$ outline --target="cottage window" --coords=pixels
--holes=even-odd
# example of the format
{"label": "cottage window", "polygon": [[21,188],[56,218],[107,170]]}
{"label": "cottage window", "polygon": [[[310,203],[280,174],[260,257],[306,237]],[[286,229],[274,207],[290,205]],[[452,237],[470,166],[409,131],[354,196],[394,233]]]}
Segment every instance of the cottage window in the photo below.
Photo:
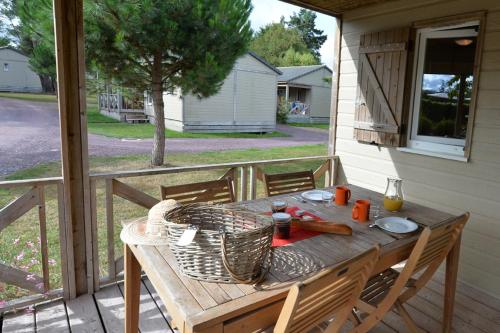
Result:
{"label": "cottage window", "polygon": [[3,67],[3,71],[6,72],[10,71],[9,70],[9,64],[8,63],[4,63]]}
{"label": "cottage window", "polygon": [[471,102],[475,89],[475,61],[479,26],[477,21],[457,26],[442,28],[425,28],[417,31],[415,49],[415,57],[409,138],[408,143],[409,148],[446,154],[464,156],[464,151],[471,126],[469,126],[471,110],[473,106]]}

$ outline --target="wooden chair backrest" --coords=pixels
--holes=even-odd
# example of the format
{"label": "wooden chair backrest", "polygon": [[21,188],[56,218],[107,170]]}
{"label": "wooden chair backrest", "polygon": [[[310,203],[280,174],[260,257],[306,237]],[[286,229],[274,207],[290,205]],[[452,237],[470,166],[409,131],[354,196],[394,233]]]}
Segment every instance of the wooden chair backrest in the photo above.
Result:
{"label": "wooden chair backrest", "polygon": [[233,181],[231,177],[228,177],[218,180],[171,186],[160,186],[161,194],[161,198],[164,200],[169,199],[173,199],[182,204],[202,202],[211,202],[219,204],[235,202],[235,198],[233,186]]}
{"label": "wooden chair backrest", "polygon": [[[431,227],[426,227],[421,234],[414,247],[403,269],[387,295],[379,305],[377,311],[380,312],[379,316],[389,310],[394,304],[398,300],[403,303],[414,295],[430,280],[459,238],[464,227],[469,217],[469,212],[465,214],[451,218]],[[425,271],[409,284],[410,279],[418,272],[425,269]],[[404,287],[411,287],[404,291]]]}
{"label": "wooden chair backrest", "polygon": [[327,269],[304,281],[296,284],[290,289],[274,330],[275,333],[299,333],[306,332],[321,323],[334,317],[335,319],[328,325],[328,332],[338,332],[349,316],[354,304],[358,298],[378,259],[380,250],[377,246],[365,252],[332,268]]}
{"label": "wooden chair backrest", "polygon": [[424,271],[416,280],[412,282],[411,288],[398,298],[403,303],[417,293],[432,277],[442,263],[446,258],[448,254],[459,239],[462,231],[469,218],[469,213],[464,214],[447,220],[434,226],[425,228],[412,251],[408,260],[399,277],[413,276],[416,272]]}
{"label": "wooden chair backrest", "polygon": [[277,174],[264,174],[266,189],[266,195],[271,196],[297,192],[314,189],[316,188],[315,183],[313,172],[311,170],[305,171]]}

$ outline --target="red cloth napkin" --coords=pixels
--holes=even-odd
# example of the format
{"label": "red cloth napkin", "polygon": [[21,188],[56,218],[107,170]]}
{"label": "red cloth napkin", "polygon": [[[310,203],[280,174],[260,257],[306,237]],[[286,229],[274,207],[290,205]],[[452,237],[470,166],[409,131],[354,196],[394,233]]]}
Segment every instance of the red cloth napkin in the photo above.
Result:
{"label": "red cloth napkin", "polygon": [[[299,228],[292,225],[290,232],[290,239],[278,239],[275,237],[273,237],[272,247],[278,247],[290,244],[298,241],[303,240],[317,236],[321,234],[320,232],[305,230]],[[298,207],[288,207],[286,211],[287,213],[296,218],[301,218],[296,213],[296,211],[301,209]],[[306,212],[302,215],[306,215],[311,217],[315,220],[321,220],[321,218],[315,215],[308,212]],[[270,215],[273,213],[267,213]]]}

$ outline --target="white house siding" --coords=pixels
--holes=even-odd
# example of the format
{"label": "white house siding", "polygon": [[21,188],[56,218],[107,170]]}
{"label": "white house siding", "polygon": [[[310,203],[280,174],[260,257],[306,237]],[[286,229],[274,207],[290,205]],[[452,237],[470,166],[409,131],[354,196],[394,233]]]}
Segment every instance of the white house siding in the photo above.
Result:
{"label": "white house siding", "polygon": [[202,99],[189,95],[184,97],[184,130],[195,131],[211,131],[216,132],[237,131],[246,132],[274,130],[277,104],[277,73],[253,57],[247,54],[237,60],[234,67],[225,80],[219,92],[215,95],[208,98]]}
{"label": "white house siding", "polygon": [[[473,213],[463,235],[460,269],[460,278],[469,284],[500,297],[500,101],[500,0],[458,0],[454,1],[432,0],[407,0],[391,2],[347,13],[344,17],[342,43],[336,154],[340,156],[343,171],[349,183],[365,186],[380,192],[385,191],[386,177],[397,176],[403,179],[404,192],[407,199],[456,214],[467,210]],[[354,104],[355,103],[359,36],[363,33],[411,25],[412,21],[475,11],[488,9],[484,47],[480,77],[478,101],[472,143],[470,161],[467,163],[406,153],[391,149],[358,143],[353,138]]]}
{"label": "white house siding", "polygon": [[[164,92],[163,95],[164,106],[165,120],[165,126],[170,129],[178,131],[183,131],[183,100],[180,94],[180,90],[176,89],[173,93]],[[150,122],[154,124],[155,121],[154,117],[154,113],[152,101],[147,99],[147,93],[145,96],[144,108],[144,112],[148,117]]]}
{"label": "white house siding", "polygon": [[256,123],[259,125],[275,126],[276,112],[277,91],[276,86],[277,84],[275,75],[264,73],[254,73],[239,75],[241,72],[238,71],[237,79],[236,100],[237,109],[235,121],[243,125],[251,125]]}
{"label": "white house siding", "polygon": [[[6,48],[0,48],[0,91],[25,92],[41,92],[42,90],[40,79],[30,68],[27,57],[13,50]],[[8,64],[8,71],[4,71],[4,64]]]}
{"label": "white house siding", "polygon": [[294,84],[307,86],[311,87],[310,97],[311,111],[311,116],[312,120],[320,121],[322,120],[328,122],[330,113],[331,89],[331,85],[323,79],[333,76],[331,72],[324,68],[322,69],[303,76],[289,82],[292,86]]}

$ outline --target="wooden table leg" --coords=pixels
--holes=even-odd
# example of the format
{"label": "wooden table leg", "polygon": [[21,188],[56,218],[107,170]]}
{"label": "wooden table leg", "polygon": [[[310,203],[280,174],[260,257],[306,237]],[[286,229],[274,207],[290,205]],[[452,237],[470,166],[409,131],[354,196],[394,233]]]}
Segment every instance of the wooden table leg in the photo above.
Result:
{"label": "wooden table leg", "polygon": [[449,253],[446,260],[446,271],[444,289],[445,287],[444,295],[443,322],[442,333],[450,333],[452,330],[452,324],[454,308],[455,296],[457,280],[459,261],[460,248],[461,242],[461,235],[457,239],[455,244]]}
{"label": "wooden table leg", "polygon": [[140,297],[141,267],[134,255],[129,246],[125,244],[124,247],[124,260],[125,280],[124,284],[125,290],[125,333],[137,333],[138,331]]}

